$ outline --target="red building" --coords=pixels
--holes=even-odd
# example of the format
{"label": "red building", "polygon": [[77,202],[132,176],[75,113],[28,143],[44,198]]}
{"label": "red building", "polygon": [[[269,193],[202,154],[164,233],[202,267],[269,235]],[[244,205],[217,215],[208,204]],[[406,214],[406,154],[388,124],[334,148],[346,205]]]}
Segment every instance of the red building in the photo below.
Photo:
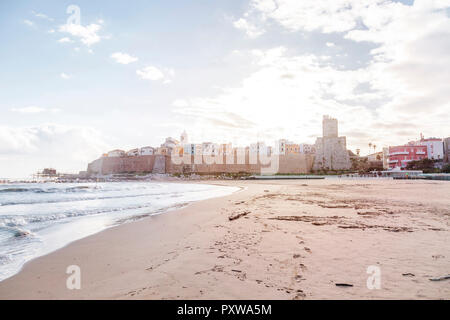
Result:
{"label": "red building", "polygon": [[407,145],[405,146],[399,146],[389,147],[389,168],[392,169],[396,167],[405,168],[410,161],[419,160],[427,158],[427,145]]}

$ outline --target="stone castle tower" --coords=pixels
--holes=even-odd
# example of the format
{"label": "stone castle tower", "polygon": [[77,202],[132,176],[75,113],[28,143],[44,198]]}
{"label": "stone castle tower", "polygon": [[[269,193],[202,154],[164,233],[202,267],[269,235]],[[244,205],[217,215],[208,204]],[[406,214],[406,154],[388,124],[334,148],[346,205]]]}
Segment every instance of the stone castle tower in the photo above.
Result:
{"label": "stone castle tower", "polygon": [[180,137],[180,143],[183,145],[188,143],[188,136],[185,130],[184,130]]}
{"label": "stone castle tower", "polygon": [[338,135],[338,123],[337,119],[326,116],[323,117],[323,137],[318,137],[315,144],[316,148],[316,155],[313,168],[315,170],[325,169],[330,170],[347,170],[351,168],[351,164],[348,152],[346,148],[346,136],[340,137]]}

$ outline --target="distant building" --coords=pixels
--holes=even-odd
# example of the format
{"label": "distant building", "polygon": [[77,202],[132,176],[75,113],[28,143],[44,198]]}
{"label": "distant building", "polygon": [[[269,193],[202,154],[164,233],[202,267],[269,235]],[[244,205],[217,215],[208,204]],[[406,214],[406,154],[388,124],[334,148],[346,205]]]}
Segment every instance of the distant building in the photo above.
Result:
{"label": "distant building", "polygon": [[444,139],[444,161],[448,163],[450,162],[450,137],[448,137]]}
{"label": "distant building", "polygon": [[393,146],[389,147],[389,168],[392,169],[397,167],[402,168],[406,168],[407,164],[412,161],[421,160],[427,158],[427,145],[405,145],[403,146]]}
{"label": "distant building", "polygon": [[287,154],[286,153],[286,145],[291,144],[293,143],[285,139],[279,139],[276,148],[276,154],[283,155]]}
{"label": "distant building", "polygon": [[156,155],[167,155],[171,154],[169,152],[169,148],[165,147],[158,147],[156,150]]}
{"label": "distant building", "polygon": [[44,175],[52,176],[57,174],[57,170],[52,168],[44,168],[41,174]]}
{"label": "distant building", "polygon": [[258,143],[251,144],[249,148],[250,153],[255,154],[264,155],[268,155],[268,148],[264,142],[256,142]]}
{"label": "distant building", "polygon": [[135,149],[130,150],[125,154],[128,156],[138,156],[140,154],[139,149],[135,148]]}
{"label": "distant building", "polygon": [[107,153],[107,157],[121,157],[125,156],[125,151],[117,149],[115,150],[110,151]]}
{"label": "distant building", "polygon": [[300,152],[300,153],[309,154],[314,154],[316,153],[316,149],[315,145],[311,144],[301,143],[303,144],[299,144]]}
{"label": "distant building", "polygon": [[150,146],[145,146],[147,147],[142,147],[140,150],[140,155],[154,155],[155,153],[155,148],[154,148]]}
{"label": "distant building", "polygon": [[183,144],[187,144],[189,143],[188,139],[188,135],[187,135],[186,131],[183,131],[183,132],[180,137],[180,144],[185,145]]}
{"label": "distant building", "polygon": [[226,143],[228,144],[223,144],[219,145],[219,154],[222,155],[231,155],[233,154],[233,150],[232,143]]}
{"label": "distant building", "polygon": [[338,137],[338,120],[327,116],[323,116],[323,137],[318,137],[315,144],[316,150],[316,154],[313,168],[316,170],[324,169],[331,170],[347,170],[351,168],[351,162],[346,146],[346,136]]}
{"label": "distant building", "polygon": [[383,159],[383,152],[375,152],[377,153],[369,154],[367,157],[367,158],[369,162],[382,161]]}
{"label": "distant building", "polygon": [[389,148],[387,147],[383,147],[383,169],[387,170],[388,168],[389,170]]}
{"label": "distant building", "polygon": [[323,116],[322,128],[323,132],[323,137],[326,138],[334,138],[338,137],[338,120],[327,115]]}
{"label": "distant building", "polygon": [[427,147],[427,155],[429,159],[436,160],[443,160],[444,158],[444,144],[442,140],[443,139],[435,138],[431,138],[423,139],[423,138],[419,141],[420,145],[426,145]]}
{"label": "distant building", "polygon": [[285,149],[286,147],[286,154],[299,154],[300,152],[300,146],[299,144],[291,143],[287,143]]}
{"label": "distant building", "polygon": [[195,150],[196,145],[194,144],[183,144],[183,154],[188,155],[195,155]]}
{"label": "distant building", "polygon": [[203,142],[201,146],[201,151],[202,155],[206,155],[213,156],[218,155],[218,151],[219,151],[218,145],[211,142]]}

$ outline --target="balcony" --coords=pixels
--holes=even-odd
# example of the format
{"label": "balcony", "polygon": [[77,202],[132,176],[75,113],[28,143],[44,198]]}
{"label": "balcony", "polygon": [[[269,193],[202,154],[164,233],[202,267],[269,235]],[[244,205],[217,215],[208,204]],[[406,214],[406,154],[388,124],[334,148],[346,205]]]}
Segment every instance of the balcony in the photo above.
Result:
{"label": "balcony", "polygon": [[409,155],[409,152],[405,151],[400,151],[402,152],[394,152],[389,154],[389,156],[402,155]]}
{"label": "balcony", "polygon": [[423,151],[418,151],[417,150],[416,155],[424,155],[427,154]]}

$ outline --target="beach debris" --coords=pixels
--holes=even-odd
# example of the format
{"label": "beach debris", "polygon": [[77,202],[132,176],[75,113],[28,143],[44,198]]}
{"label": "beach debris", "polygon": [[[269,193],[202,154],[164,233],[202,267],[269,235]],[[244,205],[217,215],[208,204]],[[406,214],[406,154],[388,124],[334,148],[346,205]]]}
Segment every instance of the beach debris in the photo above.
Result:
{"label": "beach debris", "polygon": [[381,214],[380,212],[372,211],[368,211],[364,212],[357,212],[358,215],[367,216],[377,216]]}
{"label": "beach debris", "polygon": [[339,287],[353,287],[353,286],[352,284],[342,283],[336,283],[335,285]]}
{"label": "beach debris", "polygon": [[301,275],[296,275],[294,278],[297,282],[302,281],[303,280]]}
{"label": "beach debris", "polygon": [[249,214],[251,212],[249,211],[245,211],[234,215],[229,216],[229,221],[232,221],[240,218]]}
{"label": "beach debris", "polygon": [[440,258],[444,258],[446,257],[440,254],[436,254],[438,255],[432,255],[432,258],[436,260]]}
{"label": "beach debris", "polygon": [[413,277],[416,276],[412,273],[404,273],[401,275],[406,276]]}
{"label": "beach debris", "polygon": [[302,256],[299,254],[294,254],[293,257],[294,259],[299,258]]}
{"label": "beach debris", "polygon": [[268,190],[264,190],[264,192],[271,192]]}
{"label": "beach debris", "polygon": [[311,253],[311,249],[307,247],[304,247],[304,250],[309,253]]}
{"label": "beach debris", "polygon": [[428,280],[433,281],[440,281],[448,279],[450,279],[450,274],[448,275],[443,276],[439,277],[431,278]]}
{"label": "beach debris", "polygon": [[14,237],[26,237],[32,234],[30,233],[32,232],[30,232],[26,230],[19,229],[14,233]]}
{"label": "beach debris", "polygon": [[241,270],[231,269],[231,271],[241,273],[242,271]]}

